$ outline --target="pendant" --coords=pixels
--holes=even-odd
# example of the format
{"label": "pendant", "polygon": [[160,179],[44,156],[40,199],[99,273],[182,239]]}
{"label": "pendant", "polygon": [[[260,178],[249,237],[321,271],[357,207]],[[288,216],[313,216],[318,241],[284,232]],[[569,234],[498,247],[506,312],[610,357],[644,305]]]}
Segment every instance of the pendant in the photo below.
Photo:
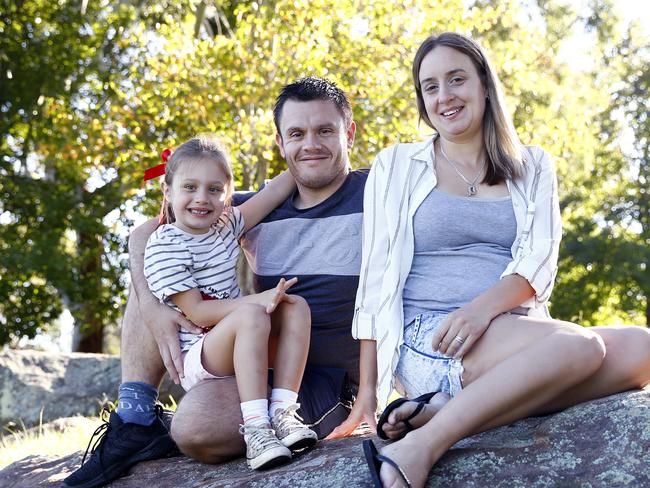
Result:
{"label": "pendant", "polygon": [[472,196],[476,195],[477,191],[476,186],[473,185],[469,185],[468,188],[468,196],[472,197]]}

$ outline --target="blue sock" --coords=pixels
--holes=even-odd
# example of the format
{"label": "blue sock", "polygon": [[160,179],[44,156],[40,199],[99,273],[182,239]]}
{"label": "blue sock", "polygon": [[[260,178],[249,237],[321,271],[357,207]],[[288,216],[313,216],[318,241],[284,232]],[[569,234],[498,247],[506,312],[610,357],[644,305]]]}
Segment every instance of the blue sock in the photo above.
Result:
{"label": "blue sock", "polygon": [[146,426],[152,425],[156,418],[155,406],[158,394],[158,390],[151,385],[141,382],[126,382],[119,385],[118,396],[118,405],[116,412],[123,422],[128,423],[133,423]]}

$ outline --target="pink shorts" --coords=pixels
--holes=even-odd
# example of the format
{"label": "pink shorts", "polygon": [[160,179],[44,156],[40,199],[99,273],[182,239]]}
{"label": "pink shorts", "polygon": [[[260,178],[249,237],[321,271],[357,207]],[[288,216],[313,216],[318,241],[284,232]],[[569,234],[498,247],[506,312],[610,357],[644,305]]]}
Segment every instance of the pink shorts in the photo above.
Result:
{"label": "pink shorts", "polygon": [[184,378],[181,378],[181,386],[187,391],[201,381],[211,379],[221,379],[234,376],[235,375],[223,376],[216,376],[207,371],[202,363],[201,356],[203,344],[205,336],[192,345],[190,349],[182,354],[184,373]]}

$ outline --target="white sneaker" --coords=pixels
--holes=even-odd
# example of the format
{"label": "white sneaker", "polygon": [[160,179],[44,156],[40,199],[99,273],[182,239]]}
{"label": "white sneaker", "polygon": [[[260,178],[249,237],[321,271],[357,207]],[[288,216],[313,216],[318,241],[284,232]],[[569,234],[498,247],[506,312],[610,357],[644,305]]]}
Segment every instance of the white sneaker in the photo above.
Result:
{"label": "white sneaker", "polygon": [[296,412],[300,406],[299,404],[294,404],[285,409],[278,409],[271,420],[271,425],[275,432],[277,437],[283,445],[292,450],[297,450],[307,448],[313,446],[318,440],[316,432],[308,428],[302,421]]}
{"label": "white sneaker", "polygon": [[247,463],[251,469],[261,469],[274,467],[289,461],[291,458],[291,451],[279,441],[270,425],[260,427],[251,425],[240,425],[239,432],[244,435],[244,439],[247,447],[246,453]]}

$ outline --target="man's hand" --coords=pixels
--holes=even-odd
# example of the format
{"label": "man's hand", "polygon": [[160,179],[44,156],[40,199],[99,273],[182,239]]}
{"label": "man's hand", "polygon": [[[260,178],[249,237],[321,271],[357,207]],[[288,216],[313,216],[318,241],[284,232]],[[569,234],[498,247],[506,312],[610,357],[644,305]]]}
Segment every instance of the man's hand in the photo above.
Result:
{"label": "man's hand", "polygon": [[205,332],[202,328],[198,327],[181,314],[170,307],[159,303],[150,303],[145,307],[141,307],[141,312],[147,325],[157,344],[161,357],[168,372],[171,378],[176,384],[180,384],[180,378],[184,376],[183,362],[181,356],[179,337],[178,332],[181,327],[189,332],[199,334]]}
{"label": "man's hand", "polygon": [[351,435],[358,426],[363,422],[367,423],[375,431],[377,426],[376,415],[376,408],[377,404],[376,395],[368,389],[366,391],[360,390],[352,409],[347,419],[332,431],[325,439],[328,440],[342,438]]}

